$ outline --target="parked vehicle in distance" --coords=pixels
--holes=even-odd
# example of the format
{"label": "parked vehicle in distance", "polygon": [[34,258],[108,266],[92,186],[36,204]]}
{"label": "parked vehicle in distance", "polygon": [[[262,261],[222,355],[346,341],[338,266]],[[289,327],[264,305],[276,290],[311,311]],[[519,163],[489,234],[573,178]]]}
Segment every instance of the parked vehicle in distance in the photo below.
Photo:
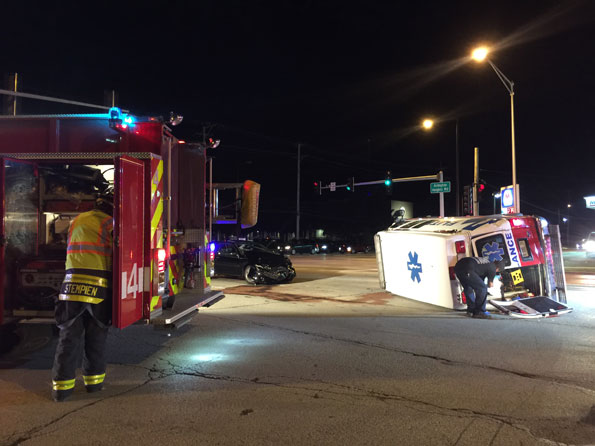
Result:
{"label": "parked vehicle in distance", "polygon": [[219,242],[214,242],[213,261],[214,275],[242,278],[250,284],[291,282],[296,274],[291,262],[286,256],[270,249],[261,244],[250,241],[229,241]]}
{"label": "parked vehicle in distance", "polygon": [[323,254],[340,253],[344,254],[347,253],[368,253],[374,251],[373,243],[367,243],[364,241],[355,241],[351,242],[347,241],[339,241],[319,239],[317,241],[319,248],[319,253]]}
{"label": "parked vehicle in distance", "polygon": [[316,241],[304,239],[294,240],[289,241],[282,244],[284,254],[293,254],[302,253],[317,254],[319,251],[319,245]]}
{"label": "parked vehicle in distance", "polygon": [[352,253],[352,248],[351,243],[343,241],[339,241],[341,242],[336,242],[337,244],[337,252],[341,253],[342,254]]}
{"label": "parked vehicle in distance", "polygon": [[339,248],[339,246],[336,241],[320,239],[315,241],[318,245],[320,254],[327,254],[334,253],[338,252]]}
{"label": "parked vehicle in distance", "polygon": [[267,247],[267,248],[278,253],[289,253],[290,246],[286,249],[285,247],[289,245],[284,241],[280,240],[273,239],[267,243],[263,245]]}
{"label": "parked vehicle in distance", "polygon": [[369,242],[367,242],[363,240],[358,240],[349,244],[349,247],[351,247],[351,253],[355,254],[356,253],[367,253],[374,252],[374,248],[373,241]]}
{"label": "parked vehicle in distance", "polygon": [[595,232],[591,232],[583,242],[582,244],[582,248],[583,250],[584,248],[586,257],[595,257]]}

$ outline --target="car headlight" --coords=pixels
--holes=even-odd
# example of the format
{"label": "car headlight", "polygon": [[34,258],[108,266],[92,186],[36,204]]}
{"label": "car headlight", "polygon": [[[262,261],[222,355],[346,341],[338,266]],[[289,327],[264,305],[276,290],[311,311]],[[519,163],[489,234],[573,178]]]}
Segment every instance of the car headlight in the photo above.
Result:
{"label": "car headlight", "polygon": [[588,240],[584,245],[584,249],[588,251],[595,251],[595,240]]}
{"label": "car headlight", "polygon": [[349,246],[346,248],[347,252],[351,252],[352,250],[353,249]]}
{"label": "car headlight", "polygon": [[286,250],[290,250],[291,248],[291,246],[289,245],[287,245],[283,248]]}

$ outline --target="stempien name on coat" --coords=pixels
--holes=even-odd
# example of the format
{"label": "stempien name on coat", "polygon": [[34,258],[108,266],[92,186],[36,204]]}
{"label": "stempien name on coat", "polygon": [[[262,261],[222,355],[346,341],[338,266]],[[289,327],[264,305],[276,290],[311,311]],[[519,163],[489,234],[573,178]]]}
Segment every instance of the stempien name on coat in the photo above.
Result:
{"label": "stempien name on coat", "polygon": [[93,297],[97,297],[98,292],[99,288],[95,286],[91,285],[71,283],[64,284],[63,294],[72,294],[83,295]]}

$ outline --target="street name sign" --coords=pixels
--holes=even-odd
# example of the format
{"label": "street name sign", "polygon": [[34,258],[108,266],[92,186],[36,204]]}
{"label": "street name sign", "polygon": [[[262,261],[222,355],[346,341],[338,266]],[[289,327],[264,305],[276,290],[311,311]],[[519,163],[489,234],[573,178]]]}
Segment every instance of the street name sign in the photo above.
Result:
{"label": "street name sign", "polygon": [[438,182],[430,183],[430,192],[433,193],[450,193],[451,191],[451,183],[450,181],[446,181],[444,182]]}

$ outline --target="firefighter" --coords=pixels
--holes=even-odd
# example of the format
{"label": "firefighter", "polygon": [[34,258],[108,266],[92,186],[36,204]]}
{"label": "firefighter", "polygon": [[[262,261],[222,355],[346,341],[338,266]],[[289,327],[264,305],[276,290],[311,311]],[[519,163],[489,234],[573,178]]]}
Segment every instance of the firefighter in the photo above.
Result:
{"label": "firefighter", "polygon": [[83,367],[83,378],[87,392],[102,391],[106,368],[105,349],[108,327],[111,323],[112,285],[112,267],[113,195],[109,191],[96,198],[95,209],[80,214],[71,223],[68,234],[66,265],[66,274],[62,284],[55,310],[56,322],[59,329],[59,339],[55,355],[53,369],[53,399],[57,402],[63,401],[73,394],[75,382],[75,373],[78,362],[81,342],[84,346]]}
{"label": "firefighter", "polygon": [[[454,268],[455,273],[462,287],[465,294],[467,306],[466,315],[475,318],[490,319],[491,315],[486,310],[486,306],[487,290],[493,286],[493,281],[497,273],[502,272],[505,266],[504,261],[491,262],[487,257],[466,257],[459,260]],[[486,277],[488,282],[487,287],[485,281]]]}

